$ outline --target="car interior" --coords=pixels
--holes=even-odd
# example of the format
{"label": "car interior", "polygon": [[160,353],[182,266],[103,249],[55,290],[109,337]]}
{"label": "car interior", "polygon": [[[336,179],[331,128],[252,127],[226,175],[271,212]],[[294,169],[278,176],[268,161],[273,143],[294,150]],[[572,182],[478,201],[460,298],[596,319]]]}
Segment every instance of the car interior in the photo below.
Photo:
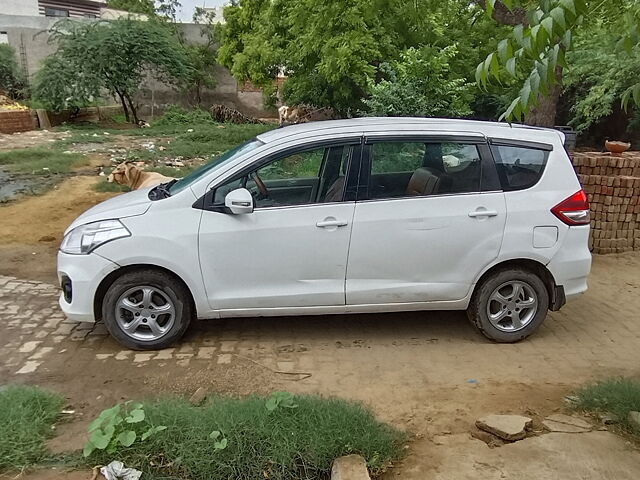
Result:
{"label": "car interior", "polygon": [[[472,145],[459,145],[436,143],[416,144],[422,147],[413,151],[414,163],[417,168],[407,171],[395,171],[394,164],[402,164],[407,162],[390,161],[386,158],[381,158],[376,154],[378,145],[374,144],[371,150],[372,171],[369,184],[369,198],[390,198],[410,196],[425,196],[478,191],[480,179],[480,159],[476,147]],[[383,164],[381,169],[376,163]]]}

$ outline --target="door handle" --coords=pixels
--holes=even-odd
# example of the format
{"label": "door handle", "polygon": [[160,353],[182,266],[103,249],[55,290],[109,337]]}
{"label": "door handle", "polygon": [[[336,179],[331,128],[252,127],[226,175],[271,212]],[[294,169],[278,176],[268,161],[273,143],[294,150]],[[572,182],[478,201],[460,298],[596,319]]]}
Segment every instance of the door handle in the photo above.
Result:
{"label": "door handle", "polygon": [[498,215],[498,212],[496,211],[482,209],[482,210],[479,209],[468,213],[468,216],[472,218],[479,217],[493,217]]}
{"label": "door handle", "polygon": [[321,228],[334,227],[339,227],[346,226],[348,222],[334,219],[328,219],[326,220],[320,221],[316,223],[316,226]]}

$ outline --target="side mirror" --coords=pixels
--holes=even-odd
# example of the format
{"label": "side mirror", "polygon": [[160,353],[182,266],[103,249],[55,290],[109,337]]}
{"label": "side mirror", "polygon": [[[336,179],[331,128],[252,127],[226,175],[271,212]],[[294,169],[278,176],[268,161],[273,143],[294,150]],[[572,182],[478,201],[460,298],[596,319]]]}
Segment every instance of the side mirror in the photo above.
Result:
{"label": "side mirror", "polygon": [[250,192],[244,188],[239,188],[228,193],[225,198],[225,207],[233,214],[243,214],[252,213],[254,208],[253,205],[253,198]]}

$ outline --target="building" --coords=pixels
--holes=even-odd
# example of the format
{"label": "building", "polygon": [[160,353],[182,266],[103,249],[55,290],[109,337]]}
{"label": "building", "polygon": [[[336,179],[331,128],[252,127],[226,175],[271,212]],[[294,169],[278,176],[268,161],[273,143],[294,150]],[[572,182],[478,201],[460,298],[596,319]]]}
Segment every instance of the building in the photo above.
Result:
{"label": "building", "polygon": [[[106,8],[106,1],[76,0],[0,0],[0,43],[9,44],[15,51],[18,62],[27,80],[31,81],[41,66],[44,59],[56,51],[55,43],[50,42],[48,32],[62,18],[70,18],[80,22],[92,22],[96,19],[114,20],[122,16],[129,16],[128,12]],[[216,64],[214,68],[217,84],[215,88],[203,90],[201,107],[206,108],[214,104],[223,104],[240,110],[246,114],[262,117],[272,114],[264,106],[262,92],[256,89],[241,87],[226,68]],[[151,111],[156,112],[161,111],[169,105],[178,105],[189,106],[190,99],[182,92],[154,80],[149,80],[140,91],[136,99],[142,107],[140,111],[141,115],[149,115]],[[182,22],[179,26],[187,43],[198,44],[207,41],[201,34],[201,25]],[[222,8],[217,8],[215,22],[223,21]],[[142,21],[148,17],[142,15],[133,15]]]}
{"label": "building", "polygon": [[0,14],[12,15],[41,16],[64,18],[66,17],[73,18],[100,18],[102,9],[107,7],[106,2],[102,1],[86,0],[0,0]]}

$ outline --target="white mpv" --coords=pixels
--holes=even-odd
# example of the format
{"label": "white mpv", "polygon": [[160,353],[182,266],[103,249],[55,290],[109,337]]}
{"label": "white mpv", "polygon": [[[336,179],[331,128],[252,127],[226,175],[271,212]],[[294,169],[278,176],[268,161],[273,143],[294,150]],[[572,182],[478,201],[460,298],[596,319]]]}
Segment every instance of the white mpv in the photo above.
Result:
{"label": "white mpv", "polygon": [[515,342],[528,336],[542,324],[548,310],[559,310],[568,299],[586,291],[591,262],[589,248],[589,206],[563,145],[564,136],[560,131],[488,122],[409,118],[367,118],[302,124],[269,131],[217,158],[183,179],[115,197],[86,211],[67,230],[58,255],[58,273],[62,292],[59,304],[70,319],[91,322],[102,319],[111,334],[122,344],[135,349],[161,349],[182,337],[192,319],[423,310],[466,310],[473,325],[488,338],[500,342]]}

